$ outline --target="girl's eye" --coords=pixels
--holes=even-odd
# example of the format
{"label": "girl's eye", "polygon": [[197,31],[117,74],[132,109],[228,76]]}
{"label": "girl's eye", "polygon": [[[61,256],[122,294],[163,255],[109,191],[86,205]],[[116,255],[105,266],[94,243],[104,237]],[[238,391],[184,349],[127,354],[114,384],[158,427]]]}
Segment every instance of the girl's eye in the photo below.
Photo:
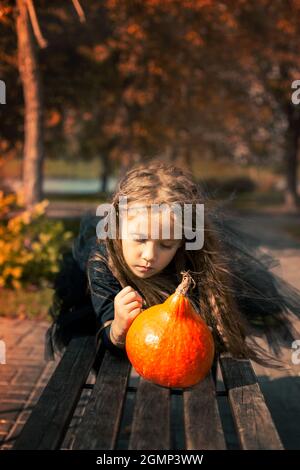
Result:
{"label": "girl's eye", "polygon": [[160,245],[162,246],[162,248],[166,249],[170,249],[173,247],[171,246]]}
{"label": "girl's eye", "polygon": [[[140,238],[135,238],[134,241],[143,243],[147,240],[145,239],[140,239],[142,238],[138,239]],[[161,243],[161,247],[165,249],[170,249],[173,247],[171,246],[162,245]]]}

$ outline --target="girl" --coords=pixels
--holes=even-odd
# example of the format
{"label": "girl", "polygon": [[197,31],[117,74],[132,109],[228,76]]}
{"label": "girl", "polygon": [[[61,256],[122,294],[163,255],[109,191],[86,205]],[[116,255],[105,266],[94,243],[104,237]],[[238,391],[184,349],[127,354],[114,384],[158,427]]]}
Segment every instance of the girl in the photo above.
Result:
{"label": "girl", "polygon": [[[276,344],[270,335],[279,328],[284,329],[289,341],[293,340],[293,329],[286,316],[289,310],[300,315],[300,293],[270,271],[270,267],[274,265],[274,259],[255,248],[255,238],[239,231],[224,213],[224,205],[217,206],[200,185],[195,182],[190,171],[154,159],[148,163],[134,165],[120,181],[112,199],[112,205],[116,214],[116,237],[109,237],[105,240],[96,237],[96,228],[99,218],[88,215],[82,218],[79,235],[73,245],[72,254],[65,255],[62,268],[56,280],[54,301],[50,311],[54,321],[47,333],[47,356],[53,359],[56,354],[61,354],[71,338],[76,335],[99,333],[106,347],[116,354],[125,354],[125,338],[130,325],[143,309],[162,302],[173,293],[181,280],[181,272],[188,270],[194,279],[194,286],[188,294],[193,305],[213,331],[217,353],[227,350],[235,357],[250,358],[270,367],[270,357],[247,334],[251,325],[261,325],[276,353]],[[184,204],[204,204],[204,243],[201,249],[188,251],[183,231],[181,239],[160,236],[156,239],[151,239],[148,233],[141,232],[145,216],[144,209],[155,203],[171,205],[177,202],[182,208]],[[120,197],[127,197],[128,217],[124,225],[119,205]],[[161,228],[161,219],[151,220]],[[195,213],[191,222],[195,230]],[[173,226],[176,219],[173,215],[171,219]]]}

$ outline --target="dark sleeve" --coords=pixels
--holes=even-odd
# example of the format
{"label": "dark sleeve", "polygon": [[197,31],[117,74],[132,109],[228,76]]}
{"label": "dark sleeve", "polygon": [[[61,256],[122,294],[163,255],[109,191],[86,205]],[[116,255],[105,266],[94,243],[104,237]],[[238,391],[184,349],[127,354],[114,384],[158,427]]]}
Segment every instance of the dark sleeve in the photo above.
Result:
{"label": "dark sleeve", "polygon": [[[98,260],[89,261],[87,266],[88,274],[89,289],[90,291],[91,299],[96,317],[100,328],[106,321],[114,319],[114,298],[122,288],[120,284],[105,263]],[[115,354],[126,354],[125,348],[123,349],[116,346],[110,341],[110,324],[100,332],[100,334],[103,342],[110,351]]]}

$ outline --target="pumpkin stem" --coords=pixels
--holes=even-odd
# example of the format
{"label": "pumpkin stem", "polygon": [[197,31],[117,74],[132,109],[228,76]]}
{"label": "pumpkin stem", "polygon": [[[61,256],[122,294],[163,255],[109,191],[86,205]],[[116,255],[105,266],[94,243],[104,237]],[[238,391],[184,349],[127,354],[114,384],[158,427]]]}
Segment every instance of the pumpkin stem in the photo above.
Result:
{"label": "pumpkin stem", "polygon": [[181,273],[179,273],[183,275],[182,281],[178,286],[176,289],[175,293],[179,295],[186,295],[190,287],[192,281],[195,286],[195,283],[188,271],[181,271]]}

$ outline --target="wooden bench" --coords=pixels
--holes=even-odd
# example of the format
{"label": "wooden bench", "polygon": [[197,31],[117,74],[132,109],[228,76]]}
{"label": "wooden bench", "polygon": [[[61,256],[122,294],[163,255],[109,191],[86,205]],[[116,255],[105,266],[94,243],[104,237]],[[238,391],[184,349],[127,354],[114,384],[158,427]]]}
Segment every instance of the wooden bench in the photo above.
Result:
{"label": "wooden bench", "polygon": [[[126,357],[118,357],[105,350],[101,342],[97,345],[94,337],[81,337],[72,339],[14,445],[14,449],[63,449],[68,436],[73,438],[71,449],[110,450],[114,449],[159,450],[201,450],[237,448],[244,449],[284,449],[259,386],[251,364],[248,360],[237,360],[225,354],[218,359],[206,379],[190,389],[170,389],[158,386],[134,375],[131,365]],[[89,394],[81,417],[77,419],[76,433],[72,428],[73,415],[84,392]]]}

